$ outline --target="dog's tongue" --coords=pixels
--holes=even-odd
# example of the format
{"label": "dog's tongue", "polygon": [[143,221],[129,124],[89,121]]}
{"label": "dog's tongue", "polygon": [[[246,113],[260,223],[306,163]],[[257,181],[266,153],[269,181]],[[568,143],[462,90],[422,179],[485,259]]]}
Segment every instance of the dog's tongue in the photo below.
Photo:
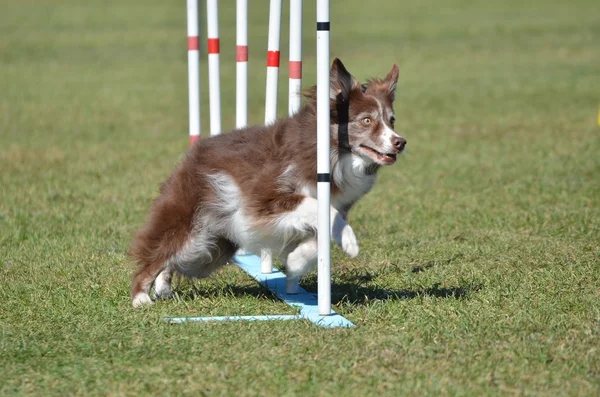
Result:
{"label": "dog's tongue", "polygon": [[390,165],[395,163],[397,158],[395,154],[377,154],[378,160],[380,160],[382,162]]}

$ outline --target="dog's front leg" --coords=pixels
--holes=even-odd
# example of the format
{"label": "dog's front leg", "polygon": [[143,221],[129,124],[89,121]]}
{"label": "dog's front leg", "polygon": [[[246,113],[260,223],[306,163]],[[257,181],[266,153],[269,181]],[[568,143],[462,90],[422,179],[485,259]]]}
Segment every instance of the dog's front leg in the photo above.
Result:
{"label": "dog's front leg", "polygon": [[[284,234],[292,233],[290,234],[304,233],[308,230],[317,230],[317,213],[318,209],[317,200],[311,197],[304,197],[298,206],[293,210],[282,216],[278,222],[278,226]],[[351,227],[334,207],[330,206],[330,231],[332,240],[351,258],[355,258],[359,252],[359,248],[357,239]]]}
{"label": "dog's front leg", "polygon": [[342,249],[350,258],[355,258],[359,252],[359,247],[358,242],[353,230],[338,211],[334,207],[330,206],[330,217],[331,237]]}

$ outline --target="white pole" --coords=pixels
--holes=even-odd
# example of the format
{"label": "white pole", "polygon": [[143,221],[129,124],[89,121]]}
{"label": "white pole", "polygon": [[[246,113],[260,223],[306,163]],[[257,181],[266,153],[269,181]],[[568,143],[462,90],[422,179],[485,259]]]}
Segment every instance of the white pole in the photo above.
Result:
{"label": "white pole", "polygon": [[330,92],[329,61],[330,49],[330,39],[329,0],[317,0],[317,176],[318,222],[318,310],[320,315],[331,315],[330,231]]}
{"label": "white pole", "polygon": [[246,126],[248,122],[247,113],[247,90],[248,60],[248,32],[247,28],[248,16],[248,0],[237,0],[236,35],[236,128],[241,128]]}
{"label": "white pole", "polygon": [[299,111],[301,104],[302,63],[302,0],[290,0],[290,31],[289,54],[289,113],[290,117]]}
{"label": "white pole", "polygon": [[261,252],[261,273],[264,274],[271,274],[272,270],[273,260],[271,251],[267,249],[262,249]]}
{"label": "white pole", "polygon": [[198,17],[198,0],[187,0],[187,24],[188,46],[188,79],[189,101],[189,133],[190,145],[193,145],[195,141],[199,138],[200,132],[200,114],[199,91],[199,52]]}
{"label": "white pole", "polygon": [[218,12],[218,0],[207,0],[207,30],[208,44],[209,90],[210,122],[210,135],[217,135],[221,133],[221,120],[220,97],[220,81],[219,58]]}
{"label": "white pole", "polygon": [[280,60],[280,41],[281,19],[281,8],[282,4],[281,0],[270,0],[270,8],[268,34],[267,68],[266,89],[265,116],[265,124],[271,124],[275,122],[277,114],[278,79]]}
{"label": "white pole", "polygon": [[[299,111],[301,104],[302,60],[302,0],[290,0],[290,16],[289,59],[289,88],[288,111],[290,117]],[[294,278],[286,277],[286,294],[297,294],[299,289],[299,282],[298,278]]]}
{"label": "white pole", "polygon": [[[280,50],[281,10],[282,3],[281,0],[270,0],[270,7],[268,33],[267,64],[266,90],[265,109],[265,124],[271,124],[276,121],[277,115],[278,80],[280,60]],[[272,272],[272,262],[273,264],[272,253],[268,250],[264,248],[261,252],[261,273],[268,274]]]}

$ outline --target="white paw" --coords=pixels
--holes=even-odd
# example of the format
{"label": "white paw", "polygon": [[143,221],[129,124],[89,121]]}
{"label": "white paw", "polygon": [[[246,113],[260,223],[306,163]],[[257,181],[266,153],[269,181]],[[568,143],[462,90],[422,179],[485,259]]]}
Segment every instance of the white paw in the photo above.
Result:
{"label": "white paw", "polygon": [[147,293],[139,293],[133,298],[132,305],[135,308],[140,307],[146,305],[150,305],[153,303],[150,297]]}
{"label": "white paw", "polygon": [[359,247],[357,239],[351,227],[348,225],[342,230],[341,241],[341,247],[344,252],[351,258],[356,258],[359,252]]}
{"label": "white paw", "polygon": [[175,295],[171,289],[169,288],[165,288],[161,289],[155,288],[154,295],[155,300],[161,299],[160,300],[173,298]]}

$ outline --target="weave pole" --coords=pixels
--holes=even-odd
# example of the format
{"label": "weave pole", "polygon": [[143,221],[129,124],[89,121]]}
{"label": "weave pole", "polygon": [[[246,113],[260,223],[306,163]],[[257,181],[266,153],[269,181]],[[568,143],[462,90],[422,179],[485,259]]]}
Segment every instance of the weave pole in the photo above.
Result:
{"label": "weave pole", "polygon": [[280,41],[281,19],[281,8],[282,4],[281,0],[271,0],[270,5],[268,35],[267,60],[266,94],[265,101],[265,124],[271,124],[276,121],[277,115],[278,81],[280,61]]}
{"label": "weave pole", "polygon": [[[301,104],[302,63],[302,0],[290,0],[290,16],[289,55],[289,84],[288,107],[288,114],[291,117],[300,110]],[[299,282],[298,278],[293,278],[288,276],[286,280],[286,294],[297,294],[299,290]]]}
{"label": "weave pole", "polygon": [[288,113],[290,117],[299,111],[301,106],[302,63],[302,0],[290,0],[290,23],[289,52],[289,92]]}
{"label": "weave pole", "polygon": [[217,135],[221,133],[221,120],[220,97],[220,69],[219,54],[220,50],[218,30],[218,0],[207,0],[207,38],[209,79],[210,131],[210,135]]}
{"label": "weave pole", "polygon": [[317,0],[317,142],[317,190],[318,212],[318,315],[331,315],[331,273],[330,234],[330,108],[330,76],[329,68],[330,46],[330,7],[329,0]]}
{"label": "weave pole", "polygon": [[248,0],[237,0],[236,5],[236,128],[242,128],[248,125],[248,103],[247,99],[248,75],[248,4]]}
{"label": "weave pole", "polygon": [[199,80],[199,45],[198,22],[198,0],[187,0],[187,25],[188,47],[188,81],[189,103],[189,135],[190,145],[193,145],[200,135],[200,121]]}
{"label": "weave pole", "polygon": [[[270,0],[269,16],[268,35],[267,58],[266,92],[265,97],[265,125],[275,123],[277,116],[278,83],[280,60],[280,44],[281,16],[282,0]],[[273,265],[273,259],[271,251],[267,249],[261,249],[261,272],[264,274],[271,274]]]}

